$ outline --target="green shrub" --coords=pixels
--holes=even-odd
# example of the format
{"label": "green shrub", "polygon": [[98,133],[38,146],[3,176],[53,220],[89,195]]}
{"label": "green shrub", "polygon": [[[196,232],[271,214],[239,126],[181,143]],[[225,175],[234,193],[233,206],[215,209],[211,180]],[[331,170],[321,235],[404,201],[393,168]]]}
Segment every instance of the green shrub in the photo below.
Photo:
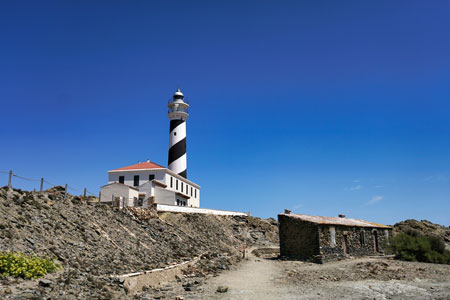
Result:
{"label": "green shrub", "polygon": [[44,276],[48,273],[54,272],[62,268],[60,265],[47,258],[41,258],[31,255],[26,255],[20,252],[15,253],[7,252],[0,252],[0,277],[6,277],[8,276],[19,277],[27,279],[38,278]]}
{"label": "green shrub", "polygon": [[416,231],[408,231],[403,233],[399,233],[390,240],[389,251],[395,254],[395,258],[398,259],[408,261],[415,261],[433,263],[450,264],[450,252],[445,249],[445,244],[439,238],[431,236],[426,236],[422,235]]}

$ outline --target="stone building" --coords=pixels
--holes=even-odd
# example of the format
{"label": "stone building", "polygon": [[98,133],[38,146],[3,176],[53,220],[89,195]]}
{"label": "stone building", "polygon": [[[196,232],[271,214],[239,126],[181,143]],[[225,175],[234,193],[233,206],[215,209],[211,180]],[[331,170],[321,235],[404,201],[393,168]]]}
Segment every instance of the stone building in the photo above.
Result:
{"label": "stone building", "polygon": [[346,218],[343,214],[338,217],[327,217],[292,214],[288,213],[278,215],[280,243],[280,256],[288,258],[312,261],[320,263],[348,257],[354,257],[372,255],[379,255],[384,253],[383,249],[389,242],[389,237],[392,231],[392,227],[363,220]]}

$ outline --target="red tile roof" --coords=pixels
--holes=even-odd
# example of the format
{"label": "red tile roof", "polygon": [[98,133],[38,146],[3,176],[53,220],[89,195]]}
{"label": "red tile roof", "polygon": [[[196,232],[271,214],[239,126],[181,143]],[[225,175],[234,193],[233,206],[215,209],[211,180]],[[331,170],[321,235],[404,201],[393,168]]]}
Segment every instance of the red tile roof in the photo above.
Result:
{"label": "red tile roof", "polygon": [[127,166],[112,170],[113,171],[132,170],[142,170],[149,169],[162,168],[166,168],[162,166],[152,162],[142,162],[133,165]]}

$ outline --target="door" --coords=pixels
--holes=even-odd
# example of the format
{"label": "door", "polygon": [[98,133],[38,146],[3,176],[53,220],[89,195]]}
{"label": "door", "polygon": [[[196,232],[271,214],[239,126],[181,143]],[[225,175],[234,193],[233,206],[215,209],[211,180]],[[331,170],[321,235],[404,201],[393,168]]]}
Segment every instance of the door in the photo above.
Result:
{"label": "door", "polygon": [[342,245],[344,253],[345,254],[347,255],[348,253],[348,240],[347,235],[343,235],[342,238]]}
{"label": "door", "polygon": [[373,233],[373,244],[374,252],[378,252],[379,251],[378,238],[378,233],[379,232],[375,231]]}

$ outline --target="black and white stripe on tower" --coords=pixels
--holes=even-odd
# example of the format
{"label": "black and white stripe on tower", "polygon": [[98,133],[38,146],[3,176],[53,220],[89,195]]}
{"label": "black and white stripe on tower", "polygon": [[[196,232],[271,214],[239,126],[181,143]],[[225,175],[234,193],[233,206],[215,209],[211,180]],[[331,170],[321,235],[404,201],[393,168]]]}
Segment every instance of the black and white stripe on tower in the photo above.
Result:
{"label": "black and white stripe on tower", "polygon": [[168,114],[170,121],[169,154],[168,155],[168,168],[174,172],[186,178],[187,178],[187,165],[186,142],[186,121],[189,115],[188,112],[189,104],[184,99],[183,93],[178,89],[173,96],[173,100],[169,100],[168,106],[169,110]]}

